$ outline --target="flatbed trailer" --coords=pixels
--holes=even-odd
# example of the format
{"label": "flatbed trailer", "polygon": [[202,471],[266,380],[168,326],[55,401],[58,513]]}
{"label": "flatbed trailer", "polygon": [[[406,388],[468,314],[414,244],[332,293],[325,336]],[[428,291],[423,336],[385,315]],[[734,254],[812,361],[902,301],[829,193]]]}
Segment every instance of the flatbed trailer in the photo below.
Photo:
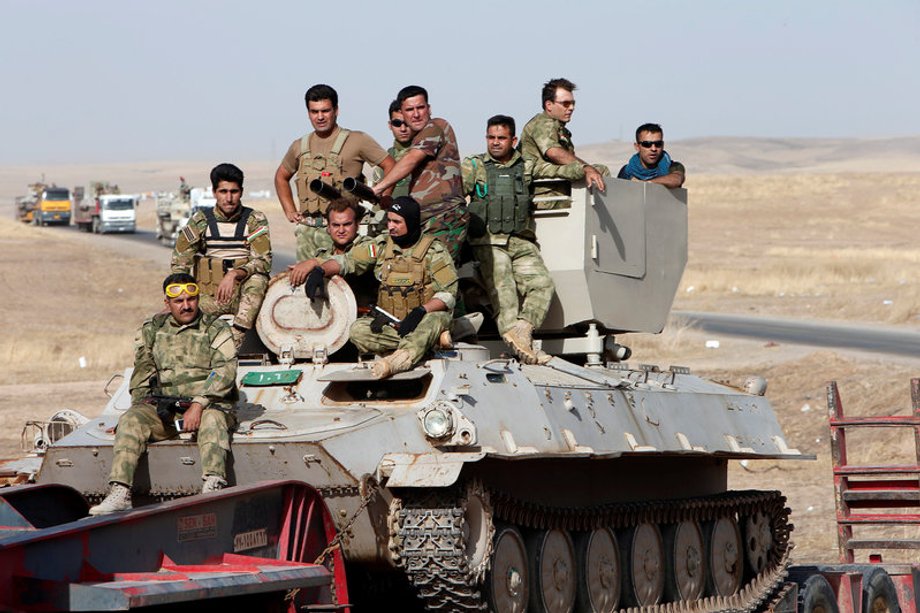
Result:
{"label": "flatbed trailer", "polygon": [[65,485],[27,485],[0,490],[0,611],[104,611],[166,606],[173,610],[193,607],[197,612],[243,606],[255,610],[350,611],[341,551],[335,547],[335,526],[323,501],[313,488],[296,481],[276,481],[236,487],[213,493],[187,497],[100,517],[87,517],[88,504],[77,491]]}

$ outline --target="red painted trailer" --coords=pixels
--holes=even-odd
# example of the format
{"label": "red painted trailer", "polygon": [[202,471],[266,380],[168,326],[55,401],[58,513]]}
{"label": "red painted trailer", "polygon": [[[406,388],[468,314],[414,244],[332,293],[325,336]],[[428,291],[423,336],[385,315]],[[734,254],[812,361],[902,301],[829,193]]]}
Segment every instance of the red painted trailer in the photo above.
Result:
{"label": "red painted trailer", "polygon": [[254,610],[349,611],[348,595],[341,553],[336,546],[335,526],[323,501],[313,488],[297,481],[259,483],[166,502],[106,516],[87,518],[87,504],[77,491],[63,485],[23,486],[0,490],[0,611],[69,611],[124,610],[161,605],[175,606],[190,605],[197,611],[243,605]]}

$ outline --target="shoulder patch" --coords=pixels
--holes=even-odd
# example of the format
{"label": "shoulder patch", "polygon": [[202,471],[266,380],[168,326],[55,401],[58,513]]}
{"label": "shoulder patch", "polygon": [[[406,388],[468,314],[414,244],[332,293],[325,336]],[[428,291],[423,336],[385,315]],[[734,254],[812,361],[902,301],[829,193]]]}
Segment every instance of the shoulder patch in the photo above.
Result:
{"label": "shoulder patch", "polygon": [[199,234],[196,227],[189,223],[182,230],[181,234],[188,244],[191,244],[197,241]]}
{"label": "shoulder patch", "polygon": [[379,254],[379,250],[378,245],[374,242],[371,241],[367,243],[366,247],[369,258],[376,259]]}

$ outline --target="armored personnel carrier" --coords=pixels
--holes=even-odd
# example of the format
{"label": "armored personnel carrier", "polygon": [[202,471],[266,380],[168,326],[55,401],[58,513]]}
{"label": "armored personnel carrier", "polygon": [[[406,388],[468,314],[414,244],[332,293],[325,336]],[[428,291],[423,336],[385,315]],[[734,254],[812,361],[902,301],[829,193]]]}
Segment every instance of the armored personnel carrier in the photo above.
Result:
{"label": "armored personnel carrier", "polygon": [[[229,469],[231,486],[271,479],[299,479],[318,489],[335,518],[354,591],[370,611],[397,598],[402,584],[418,606],[434,611],[598,611],[757,610],[772,598],[783,577],[790,553],[788,510],[778,491],[728,491],[727,470],[730,459],[801,459],[786,440],[759,381],[745,391],[705,380],[680,367],[629,366],[609,358],[623,355],[612,334],[662,331],[688,255],[686,192],[649,184],[611,180],[604,194],[565,184],[539,202],[538,235],[556,286],[556,301],[538,337],[553,359],[545,366],[523,365],[502,353],[502,345],[484,335],[474,343],[456,339],[410,372],[374,381],[367,363],[336,361],[355,315],[354,299],[343,280],[330,279],[328,303],[311,303],[282,276],[273,279],[258,325],[263,344],[241,358],[239,419]],[[104,496],[117,418],[131,403],[124,382],[101,414],[47,446],[37,483],[67,483],[94,501]],[[185,438],[153,444],[136,472],[135,503],[186,496],[201,489],[198,448]]]}

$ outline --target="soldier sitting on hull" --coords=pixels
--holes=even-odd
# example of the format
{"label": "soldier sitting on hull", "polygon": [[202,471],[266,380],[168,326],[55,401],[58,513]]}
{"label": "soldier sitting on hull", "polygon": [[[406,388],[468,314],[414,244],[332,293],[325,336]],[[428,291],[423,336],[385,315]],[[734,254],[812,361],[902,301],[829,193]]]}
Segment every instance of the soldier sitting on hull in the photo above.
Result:
{"label": "soldier sitting on hull", "polygon": [[[314,258],[289,266],[289,281],[292,286],[297,286],[305,282],[310,272],[322,262],[336,255],[343,255],[356,250],[363,250],[373,254],[380,248],[372,237],[358,235],[358,228],[365,211],[363,207],[349,200],[339,199],[331,201],[326,211],[326,228],[331,239],[331,248],[321,247]],[[371,270],[359,275],[347,275],[346,280],[354,293],[359,307],[371,305],[376,297],[377,285]]]}
{"label": "soldier sitting on hull", "polygon": [[534,163],[533,179],[552,178],[564,178],[570,180],[578,180],[585,178],[588,188],[606,189],[603,177],[611,174],[605,165],[591,165],[576,156],[571,132],[566,128],[566,124],[570,121],[575,109],[575,100],[573,92],[576,88],[575,84],[565,78],[556,78],[545,83],[541,92],[543,111],[534,116],[523,128],[521,136],[521,151],[525,159]]}
{"label": "soldier sitting on hull", "polygon": [[[308,187],[313,180],[318,179],[344,196],[348,196],[348,192],[342,192],[343,179],[362,177],[364,163],[381,167],[386,174],[396,164],[383,148],[367,134],[342,128],[337,124],[338,110],[338,94],[331,86],[317,83],[306,91],[305,100],[309,118],[314,131],[292,142],[276,172],[274,181],[279,200],[289,221],[296,224],[297,248],[297,261],[304,261],[316,256],[320,247],[331,248],[329,236],[323,229],[325,212],[331,198],[316,193]],[[296,175],[298,205],[294,201],[290,181]]]}
{"label": "soldier sitting on hull", "polygon": [[173,253],[171,265],[172,272],[193,273],[201,289],[201,308],[206,314],[234,314],[232,329],[235,346],[239,349],[246,332],[253,326],[266,293],[272,261],[268,222],[265,214],[240,204],[243,191],[243,172],[233,164],[224,163],[214,167],[210,176],[216,201],[214,210],[202,209],[193,214],[185,228],[179,233]]}
{"label": "soldier sitting on hull", "polygon": [[677,188],[683,185],[686,173],[685,167],[679,162],[673,161],[664,149],[663,131],[660,125],[651,123],[641,125],[637,128],[635,146],[636,152],[624,166],[619,171],[617,178],[638,181],[646,181],[663,185],[669,188]]}
{"label": "soldier sitting on hull", "polygon": [[375,378],[384,378],[410,369],[421,360],[450,326],[457,290],[457,274],[450,254],[440,241],[429,235],[422,235],[419,204],[410,197],[396,198],[388,212],[388,237],[379,250],[353,250],[347,254],[334,256],[310,272],[306,282],[306,293],[312,300],[322,294],[323,277],[338,274],[360,273],[371,268],[380,284],[376,305],[394,317],[395,321],[382,314],[357,320],[350,329],[350,341],[362,352],[386,356],[373,363],[371,370]]}
{"label": "soldier sitting on hull", "polygon": [[[131,509],[131,490],[137,465],[149,442],[175,438],[178,434],[173,417],[182,416],[184,432],[197,432],[204,481],[202,493],[218,490],[226,485],[226,455],[230,448],[229,431],[236,421],[231,409],[238,398],[236,382],[237,358],[229,325],[215,315],[202,313],[199,307],[199,287],[191,275],[181,273],[168,275],[163,284],[167,312],[157,314],[143,323],[135,340],[135,362],[130,384],[132,406],[119,418],[114,444],[109,493],[102,502],[89,510],[93,516]],[[158,406],[158,400],[174,408],[177,399],[184,399],[185,410],[176,414]]]}
{"label": "soldier sitting on hull", "polygon": [[530,182],[530,163],[516,150],[515,123],[513,117],[497,115],[487,121],[487,152],[464,160],[462,166],[464,192],[469,198],[470,221],[468,239],[490,297],[499,332],[523,363],[545,363],[551,357],[533,348],[532,331],[541,325],[549,309],[554,291],[554,284],[537,247],[533,224]]}

